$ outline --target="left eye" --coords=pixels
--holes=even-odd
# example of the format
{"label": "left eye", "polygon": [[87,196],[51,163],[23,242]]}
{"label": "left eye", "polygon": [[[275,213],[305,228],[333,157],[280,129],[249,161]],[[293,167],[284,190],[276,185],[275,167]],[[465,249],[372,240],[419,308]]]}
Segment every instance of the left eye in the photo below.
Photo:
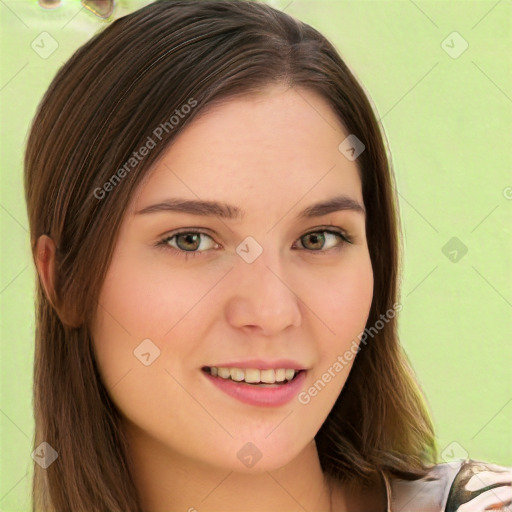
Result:
{"label": "left eye", "polygon": [[[348,239],[340,233],[327,230],[322,231],[317,231],[308,233],[304,235],[299,239],[304,246],[303,240],[309,240],[315,248],[312,249],[307,248],[305,249],[311,252],[325,252],[331,249],[336,248],[336,240],[341,238],[342,240],[340,247],[344,243],[349,243]],[[332,245],[326,249],[324,245],[326,241],[326,239],[331,241],[334,245]],[[319,244],[322,247],[318,247]]]}

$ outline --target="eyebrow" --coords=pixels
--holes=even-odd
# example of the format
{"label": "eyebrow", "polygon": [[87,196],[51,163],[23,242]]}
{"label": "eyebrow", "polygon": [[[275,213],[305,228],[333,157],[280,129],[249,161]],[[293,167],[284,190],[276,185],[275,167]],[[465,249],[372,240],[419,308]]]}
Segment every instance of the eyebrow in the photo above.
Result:
{"label": "eyebrow", "polygon": [[[136,215],[163,212],[178,212],[201,216],[218,216],[224,219],[231,220],[241,220],[246,212],[238,207],[221,202],[200,200],[193,200],[178,198],[170,198],[161,202],[150,205],[137,212]],[[296,217],[301,219],[319,217],[338,211],[352,211],[365,215],[366,213],[365,207],[357,201],[345,195],[340,195],[309,206],[300,212]]]}

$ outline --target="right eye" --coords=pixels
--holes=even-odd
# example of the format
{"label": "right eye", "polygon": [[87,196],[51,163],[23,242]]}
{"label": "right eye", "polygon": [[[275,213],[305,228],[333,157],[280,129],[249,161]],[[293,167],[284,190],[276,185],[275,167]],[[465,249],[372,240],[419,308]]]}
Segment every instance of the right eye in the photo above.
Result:
{"label": "right eye", "polygon": [[[203,232],[188,229],[169,234],[164,237],[157,242],[156,246],[165,250],[170,250],[186,258],[190,255],[195,256],[208,252],[208,249],[204,250],[198,250],[201,245],[201,237],[206,237],[213,241],[211,236]],[[214,247],[218,248],[220,244],[214,243]],[[171,245],[171,241],[173,240],[176,245]]]}

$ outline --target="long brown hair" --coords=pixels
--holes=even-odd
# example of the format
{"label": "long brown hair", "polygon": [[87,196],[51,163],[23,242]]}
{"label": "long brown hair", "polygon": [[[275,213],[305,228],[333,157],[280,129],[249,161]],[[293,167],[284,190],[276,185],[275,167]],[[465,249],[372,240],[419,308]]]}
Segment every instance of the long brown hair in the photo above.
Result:
{"label": "long brown hair", "polygon": [[[41,278],[37,282],[34,381],[35,447],[45,441],[58,452],[58,458],[46,469],[34,464],[33,510],[49,512],[96,511],[142,512],[129,470],[127,441],[120,426],[120,416],[100,378],[88,326],[98,306],[97,299],[113,253],[120,224],[135,189],[175,136],[212,103],[259,91],[269,84],[282,83],[315,91],[327,100],[348,132],[357,136],[367,147],[357,160],[361,175],[368,245],[374,274],[374,294],[367,326],[371,327],[397,302],[401,243],[394,179],[380,128],[365,93],[334,47],[316,29],[266,5],[247,1],[160,0],[113,22],[79,49],[58,72],[42,100],[32,124],[25,155],[25,190],[34,260],[38,236],[48,234],[56,243],[55,284],[51,298],[43,291]],[[336,478],[365,483],[382,470],[404,478],[417,479],[437,458],[434,432],[423,399],[399,341],[395,316],[387,321],[359,352],[344,388],[316,438],[322,469]],[[158,143],[135,165],[126,166],[135,152],[151,138],[156,141],[155,129],[160,126]],[[172,114],[180,115],[178,124],[171,121]]]}

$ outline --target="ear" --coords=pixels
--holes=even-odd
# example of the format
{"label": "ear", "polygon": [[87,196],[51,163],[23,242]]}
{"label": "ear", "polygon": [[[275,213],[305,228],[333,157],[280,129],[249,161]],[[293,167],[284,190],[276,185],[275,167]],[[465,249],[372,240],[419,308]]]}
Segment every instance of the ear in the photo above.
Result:
{"label": "ear", "polygon": [[41,235],[37,241],[35,253],[35,261],[38,273],[46,295],[49,301],[54,308],[56,308],[55,291],[55,269],[56,247],[54,242],[48,235]]}
{"label": "ear", "polygon": [[80,313],[75,310],[71,312],[69,308],[65,308],[58,302],[55,287],[56,280],[55,277],[56,248],[55,241],[46,235],[41,235],[37,241],[35,253],[35,261],[38,273],[47,298],[53,308],[57,313],[62,323],[68,327],[77,328],[82,326],[82,319],[78,317]]}

